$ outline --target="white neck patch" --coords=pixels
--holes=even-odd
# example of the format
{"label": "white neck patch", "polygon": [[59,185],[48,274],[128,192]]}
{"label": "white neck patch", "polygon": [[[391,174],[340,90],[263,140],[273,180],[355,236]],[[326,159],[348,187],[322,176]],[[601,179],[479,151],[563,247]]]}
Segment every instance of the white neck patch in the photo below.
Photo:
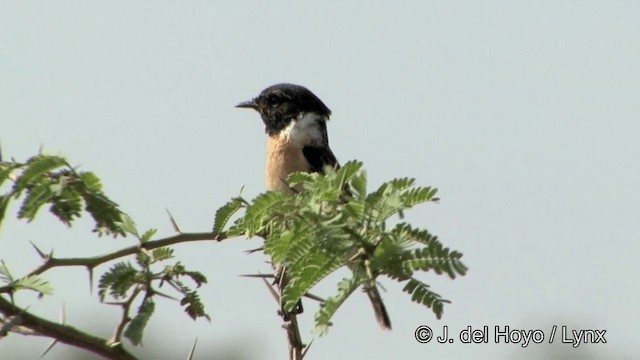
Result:
{"label": "white neck patch", "polygon": [[277,135],[286,139],[286,140],[294,145],[301,147],[314,144],[322,144],[325,137],[320,126],[319,121],[326,121],[326,118],[316,113],[309,113],[302,112],[302,113]]}

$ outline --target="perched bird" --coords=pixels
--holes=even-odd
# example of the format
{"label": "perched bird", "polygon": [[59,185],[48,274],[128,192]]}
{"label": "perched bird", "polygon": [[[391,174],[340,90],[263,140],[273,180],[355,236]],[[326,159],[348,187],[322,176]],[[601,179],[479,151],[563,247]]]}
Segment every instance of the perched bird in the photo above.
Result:
{"label": "perched bird", "polygon": [[[268,87],[252,100],[240,103],[236,107],[254,109],[259,113],[263,121],[268,138],[266,165],[266,186],[268,190],[275,190],[295,192],[286,182],[288,175],[296,171],[322,173],[326,166],[338,168],[339,164],[329,145],[327,126],[331,111],[317,96],[303,86],[282,83]],[[377,288],[373,286],[364,289],[371,301],[377,321],[385,329],[391,329],[390,320]]]}

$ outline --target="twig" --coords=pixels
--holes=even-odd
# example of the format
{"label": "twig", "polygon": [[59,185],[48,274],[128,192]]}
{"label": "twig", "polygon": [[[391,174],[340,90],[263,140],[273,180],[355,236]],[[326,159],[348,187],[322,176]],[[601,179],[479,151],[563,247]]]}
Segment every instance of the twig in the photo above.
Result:
{"label": "twig", "polygon": [[287,333],[287,337],[289,345],[289,360],[302,360],[303,356],[303,352],[305,347],[302,342],[296,314],[292,312],[285,315],[290,319],[284,322],[284,327]]}
{"label": "twig", "polygon": [[22,325],[42,335],[57,339],[63,343],[79,347],[98,354],[109,359],[122,360],[132,360],[137,359],[120,344],[110,344],[109,340],[94,336],[67,325],[55,323],[32,314],[13,304],[4,297],[0,295],[0,311],[7,316],[20,316]]}
{"label": "twig", "polygon": [[109,341],[113,344],[120,344],[123,331],[125,327],[131,320],[129,316],[131,306],[133,302],[140,293],[142,291],[142,287],[138,286],[133,291],[129,298],[124,302],[120,304],[122,307],[122,315],[120,323],[117,326],[115,332],[111,341]]}
{"label": "twig", "polygon": [[[142,249],[150,250],[163,247],[185,242],[204,241],[209,240],[222,241],[228,238],[226,233],[215,234],[210,232],[202,233],[182,233],[169,237],[139,244],[118,250],[114,252],[99,256],[82,258],[55,258],[51,254],[44,257],[44,262],[37,268],[26,275],[26,277],[41,274],[55,267],[74,266],[84,266],[90,270],[101,264],[120,258],[138,253],[142,247]],[[14,290],[10,286],[0,287],[0,293],[6,293]]]}

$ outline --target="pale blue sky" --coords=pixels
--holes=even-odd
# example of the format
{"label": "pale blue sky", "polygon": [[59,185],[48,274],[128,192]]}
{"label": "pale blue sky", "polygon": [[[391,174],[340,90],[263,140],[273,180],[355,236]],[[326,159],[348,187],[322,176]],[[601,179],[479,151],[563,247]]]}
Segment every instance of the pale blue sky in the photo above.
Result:
{"label": "pale blue sky", "polygon": [[[179,2],[81,1],[33,2],[0,0],[0,138],[3,154],[23,161],[43,147],[46,152],[63,155],[101,177],[108,193],[144,228],[157,227],[161,236],[173,234],[164,209],[169,208],[184,231],[210,230],[214,211],[242,188],[248,198],[262,192],[265,138],[258,115],[233,108],[275,82],[291,82],[308,86],[334,111],[329,127],[331,146],[340,160],[364,160],[372,187],[394,177],[409,176],[440,189],[441,203],[411,211],[406,218],[438,234],[446,245],[463,252],[471,272],[455,282],[431,275],[423,278],[450,301],[441,320],[400,293],[401,286],[383,280],[389,292],[383,294],[395,328],[392,332],[379,331],[365,296],[359,294],[337,314],[330,335],[315,341],[308,359],[385,359],[630,358],[638,355],[637,332],[640,321],[637,256],[640,250],[640,1],[430,1],[398,3],[367,1],[301,6],[294,2]],[[201,292],[213,322],[189,320],[176,305],[159,300],[158,315],[150,323],[143,351],[168,358],[184,359],[195,337],[200,339],[196,359],[223,358],[231,351],[249,359],[285,359],[287,346],[274,303],[262,283],[237,275],[268,269],[260,256],[242,253],[260,244],[239,239],[218,244],[203,243],[178,246],[177,253],[188,266],[207,275],[210,282]],[[0,256],[18,275],[34,267],[38,260],[28,240],[61,256],[91,255],[131,244],[132,240],[95,239],[86,220],[70,231],[45,215],[31,224],[8,222],[0,232]],[[417,344],[412,335],[417,326],[425,324],[438,330],[446,324],[455,334],[468,325],[550,330],[553,324],[579,329],[606,329],[607,344],[588,344],[575,349],[566,344],[520,346],[500,344]],[[65,302],[68,323],[109,336],[119,313],[90,296],[86,274],[78,268],[47,273],[58,292],[40,302],[29,296],[19,298],[20,304],[54,319]],[[49,340],[11,336],[0,341],[1,358],[37,358]],[[84,359],[93,359],[89,354],[59,344],[46,358],[66,359],[71,351]],[[313,305],[309,304],[302,322],[310,330]],[[326,282],[316,291],[327,296],[336,286]]]}

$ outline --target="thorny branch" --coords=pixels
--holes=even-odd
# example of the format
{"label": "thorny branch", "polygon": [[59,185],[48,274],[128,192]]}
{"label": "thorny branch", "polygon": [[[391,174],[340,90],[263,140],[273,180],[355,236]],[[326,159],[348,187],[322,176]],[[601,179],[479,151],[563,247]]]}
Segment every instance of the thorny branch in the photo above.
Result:
{"label": "thorny branch", "polygon": [[[83,266],[90,270],[104,263],[137,253],[142,249],[150,250],[180,243],[187,242],[211,240],[220,241],[227,239],[227,234],[223,233],[215,234],[211,232],[204,232],[200,233],[182,233],[169,237],[143,243],[118,250],[114,252],[99,256],[94,257],[66,258],[56,258],[51,255],[43,255],[44,263],[30,273],[25,277],[41,274],[56,267]],[[0,293],[7,293],[13,289],[9,286],[0,287]]]}
{"label": "thorny branch", "polygon": [[[16,330],[18,325],[29,333],[54,338],[61,342],[88,350],[110,359],[136,359],[133,355],[124,349],[120,340],[124,327],[129,320],[129,311],[130,303],[123,305],[123,319],[118,325],[114,337],[110,339],[99,338],[70,326],[56,323],[34,315],[19,307],[4,297],[0,295],[0,311],[7,320],[2,328],[3,333]],[[43,258],[45,262],[25,276],[39,275],[53,268],[69,266],[83,266],[91,270],[97,266],[120,258],[138,253],[142,249],[149,250],[186,242],[211,240],[220,241],[227,239],[227,233],[222,233],[204,232],[200,233],[182,233],[172,236],[128,247],[100,256],[80,258],[55,258],[51,253],[47,255],[36,249]],[[0,293],[11,293],[13,289],[9,286],[0,287]],[[135,292],[129,299],[133,300],[136,296]]]}
{"label": "thorny branch", "polygon": [[136,359],[134,355],[129,352],[123,347],[121,343],[113,343],[107,339],[97,337],[67,325],[56,323],[34,315],[15,305],[4,297],[0,295],[0,311],[7,316],[19,316],[21,325],[34,331],[39,334],[59,340],[61,342],[88,350],[110,359],[121,360],[127,360]]}

